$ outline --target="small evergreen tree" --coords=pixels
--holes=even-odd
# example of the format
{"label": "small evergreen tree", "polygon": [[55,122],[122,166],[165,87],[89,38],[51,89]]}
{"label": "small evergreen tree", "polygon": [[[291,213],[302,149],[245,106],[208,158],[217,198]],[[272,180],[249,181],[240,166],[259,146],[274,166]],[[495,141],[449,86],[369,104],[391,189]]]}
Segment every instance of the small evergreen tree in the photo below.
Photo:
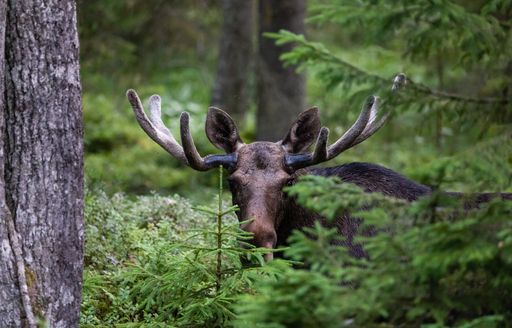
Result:
{"label": "small evergreen tree", "polygon": [[[195,210],[215,218],[215,222],[210,222],[197,229],[190,229],[177,240],[166,241],[166,237],[172,237],[174,227],[169,228],[165,222],[153,223],[141,230],[117,225],[109,235],[109,239],[119,240],[117,229],[136,235],[122,237],[135,239],[135,250],[131,250],[126,263],[117,271],[110,266],[111,274],[91,271],[87,273],[85,281],[85,292],[82,324],[86,327],[108,324],[147,327],[228,327],[235,316],[232,306],[240,294],[255,292],[252,286],[255,281],[267,276],[270,280],[287,266],[284,261],[276,261],[265,265],[263,256],[271,250],[256,248],[245,242],[253,237],[239,228],[239,222],[233,218],[233,213],[237,210],[237,206],[225,207],[222,198],[222,168],[219,168],[218,202],[216,207],[197,206]],[[106,216],[109,223],[117,218],[107,218],[116,213],[112,210],[106,211],[101,210],[95,213],[100,216],[99,221],[103,221]],[[98,268],[105,268],[105,264],[96,262],[94,254],[90,254],[90,262],[102,265]],[[196,215],[190,211],[178,219],[186,221],[188,215]],[[124,250],[112,250],[112,253],[124,255]],[[97,309],[103,305],[109,309],[102,313]],[[95,246],[98,253],[105,250],[101,247]],[[110,300],[106,303],[101,300],[101,295]],[[157,229],[150,226],[157,225]]]}

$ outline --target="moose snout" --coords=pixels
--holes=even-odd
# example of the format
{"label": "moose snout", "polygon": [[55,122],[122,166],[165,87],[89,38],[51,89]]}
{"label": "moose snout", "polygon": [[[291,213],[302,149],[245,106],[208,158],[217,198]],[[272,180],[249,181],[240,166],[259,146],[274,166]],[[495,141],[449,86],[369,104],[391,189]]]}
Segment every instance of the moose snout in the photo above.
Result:
{"label": "moose snout", "polygon": [[[248,242],[256,247],[260,247],[272,249],[276,246],[277,240],[277,235],[275,230],[273,227],[260,223],[256,220],[242,226],[242,229],[253,234],[253,238]],[[269,253],[264,256],[267,261],[273,259],[272,253]]]}
{"label": "moose snout", "polygon": [[250,222],[250,223],[242,227],[243,230],[252,233],[253,237],[250,243],[257,247],[274,248],[276,244],[277,240],[277,235],[274,229],[270,227],[265,227],[260,225],[255,222]]}

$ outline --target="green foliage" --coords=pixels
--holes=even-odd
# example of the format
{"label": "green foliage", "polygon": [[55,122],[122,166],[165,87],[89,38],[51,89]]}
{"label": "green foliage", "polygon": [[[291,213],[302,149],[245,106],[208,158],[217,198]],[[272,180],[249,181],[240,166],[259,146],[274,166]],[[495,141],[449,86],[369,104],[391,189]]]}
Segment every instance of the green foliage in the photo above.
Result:
{"label": "green foliage", "polygon": [[[287,266],[285,262],[277,261],[264,265],[263,255],[272,250],[255,248],[245,241],[253,237],[239,228],[239,223],[232,217],[236,207],[224,207],[222,199],[222,184],[220,182],[217,207],[198,207],[193,210],[187,202],[179,197],[167,198],[159,196],[139,197],[136,202],[129,201],[123,196],[117,195],[110,199],[103,195],[90,195],[87,200],[86,217],[87,221],[86,260],[87,269],[84,276],[84,296],[82,308],[82,326],[87,327],[110,325],[122,326],[181,327],[199,326],[218,327],[229,326],[234,317],[233,305],[240,294],[255,292],[252,285],[256,279],[272,279]],[[245,259],[248,264],[242,265],[241,259]]]}
{"label": "green foliage", "polygon": [[[109,81],[108,86],[112,87],[113,78],[117,80],[130,76],[141,79],[141,74],[148,73],[161,76],[163,68],[189,66],[198,57],[202,60],[208,57],[208,50],[216,45],[216,38],[210,35],[220,23],[220,17],[217,5],[202,0],[182,1],[145,0],[111,1],[107,3],[100,0],[84,0],[78,1],[79,27],[81,46],[82,67],[86,74],[85,84],[88,90],[104,91],[104,84],[97,85],[97,78],[104,74]],[[150,82],[149,78],[142,79]],[[140,58],[143,53],[144,58]]]}
{"label": "green foliage", "polygon": [[86,220],[86,250],[84,259],[85,265],[91,269],[100,270],[123,264],[140,251],[140,255],[145,253],[139,246],[146,243],[153,245],[175,242],[184,238],[185,232],[193,227],[198,228],[205,225],[204,217],[191,209],[190,203],[185,199],[176,195],[172,197],[165,197],[154,194],[149,196],[139,196],[132,200],[123,194],[119,194],[109,197],[100,192],[88,192],[86,198],[85,214]]}
{"label": "green foliage", "polygon": [[[216,205],[193,209],[184,197],[107,195],[97,191],[99,185],[109,194],[121,190],[139,193],[149,190],[189,191],[191,197],[203,199],[208,193],[203,185],[215,185],[216,175],[198,175],[173,160],[141,132],[124,97],[125,90],[136,85],[145,100],[152,93],[162,94],[164,121],[176,132],[179,113],[184,109],[192,113],[192,131],[202,153],[212,150],[202,131],[212,77],[216,28],[220,21],[216,6],[203,1],[186,2],[153,0],[104,3],[96,0],[79,2],[81,27],[87,178],[91,188],[86,200],[86,244],[83,301],[81,323],[83,327],[125,326],[156,327],[190,326],[285,327],[449,327],[511,327],[512,247],[511,204],[495,200],[478,208],[463,209],[464,199],[447,198],[440,190],[483,191],[512,190],[511,105],[511,1],[373,1],[313,1],[309,31],[313,41],[285,31],[270,35],[280,44],[293,43],[297,46],[281,59],[309,72],[308,95],[310,102],[322,106],[322,115],[335,135],[344,132],[334,124],[350,126],[362,102],[369,94],[381,95],[383,109],[395,112],[387,126],[369,141],[340,157],[344,162],[359,160],[382,163],[434,188],[434,194],[411,204],[377,194],[365,194],[358,188],[331,178],[307,177],[286,191],[300,203],[332,220],[348,210],[365,220],[359,230],[371,227],[380,232],[374,238],[358,238],[370,255],[369,260],[350,257],[338,232],[318,225],[294,233],[285,255],[296,262],[293,268],[278,260],[261,267],[262,257],[268,250],[241,248],[238,241],[248,237],[233,219],[233,208]],[[393,75],[403,71],[410,79],[405,90],[393,96],[388,92]],[[248,267],[241,264],[240,257],[254,260]]]}
{"label": "green foliage", "polygon": [[400,200],[387,198],[379,194],[371,195],[361,193],[361,189],[355,185],[351,184],[342,184],[339,179],[335,177],[327,179],[321,176],[306,176],[300,179],[301,183],[297,186],[289,187],[285,189],[290,195],[296,197],[299,203],[317,212],[329,220],[333,220],[347,209],[362,208],[382,199],[386,199],[388,204],[392,207],[396,204],[402,204],[405,202]]}
{"label": "green foliage", "polygon": [[350,28],[360,27],[364,23],[373,22],[366,25],[362,36],[367,43],[383,43],[395,37],[406,41],[403,54],[414,59],[427,59],[440,53],[450,55],[446,58],[460,64],[474,64],[494,58],[507,61],[510,56],[510,49],[505,44],[510,35],[505,21],[500,22],[498,18],[492,15],[497,13],[498,7],[505,11],[510,9],[510,3],[506,1],[496,1],[485,5],[475,12],[466,9],[470,6],[465,6],[452,1],[441,0],[437,1],[418,0],[414,1],[397,1],[392,3],[385,1],[333,1],[329,4],[321,5],[314,8],[310,22],[323,23],[334,22]]}
{"label": "green foliage", "polygon": [[[294,43],[295,48],[281,57],[285,64],[298,65],[299,69],[311,71],[321,86],[318,97],[324,98],[325,89],[336,91],[336,96],[326,104],[327,108],[338,108],[340,102],[349,105],[355,112],[368,94],[377,94],[388,102],[382,106],[395,111],[396,128],[402,130],[402,122],[409,116],[414,117],[417,127],[429,125],[439,147],[443,139],[449,140],[450,147],[483,137],[486,132],[491,136],[503,134],[512,120],[512,82],[509,70],[511,51],[510,43],[512,39],[510,1],[496,1],[482,5],[460,5],[450,1],[400,1],[396,2],[365,0],[361,1],[320,1],[311,11],[310,23],[320,24],[319,29],[337,32],[342,28],[344,37],[338,44],[309,41],[303,36],[284,31],[266,34],[280,44]],[[388,90],[392,77],[399,72],[404,72],[409,78],[407,87],[398,95],[390,96]],[[418,134],[418,130],[405,130],[396,137]],[[464,139],[456,139],[452,136],[464,133]],[[351,116],[353,112],[345,112],[341,117]]]}
{"label": "green foliage", "polygon": [[235,327],[264,327],[268,328],[301,327],[340,327],[343,317],[340,312],[344,305],[339,295],[342,287],[331,283],[334,282],[326,276],[314,271],[288,269],[284,271],[279,279],[267,281],[261,280],[256,283],[255,287],[258,292],[254,294],[247,294],[242,297],[240,303],[237,307],[239,316],[235,322]]}
{"label": "green foliage", "polygon": [[78,18],[79,26],[84,110],[87,182],[93,188],[101,188],[110,195],[119,192],[142,194],[153,190],[170,192],[194,190],[199,185],[215,186],[215,174],[197,177],[164,152],[147,137],[137,124],[125,95],[127,88],[136,88],[144,101],[156,92],[162,96],[164,121],[170,125],[175,134],[180,111],[187,111],[192,114],[191,129],[201,151],[212,151],[213,147],[207,141],[202,128],[210,96],[215,55],[214,49],[217,45],[217,33],[221,18],[217,4],[202,0],[182,1],[142,0],[114,1],[87,0],[78,2]]}
{"label": "green foliage", "polygon": [[[297,231],[290,239],[291,246],[285,254],[292,259],[307,264],[307,270],[296,269],[287,271],[277,283],[261,282],[257,285],[258,294],[245,296],[239,309],[241,316],[247,326],[259,326],[263,327],[314,326],[339,327],[341,321],[345,326],[368,327],[378,326],[479,327],[499,327],[512,320],[511,307],[512,281],[510,274],[512,267],[512,222],[512,203],[496,199],[478,208],[462,210],[465,199],[458,200],[437,191],[411,205],[376,194],[367,194],[352,185],[343,184],[336,180],[320,177],[304,177],[299,183],[289,189],[289,193],[297,197],[298,202],[331,218],[347,211],[366,220],[359,230],[372,227],[379,231],[378,236],[358,238],[370,255],[370,260],[352,258],[344,247],[334,245],[340,238],[335,229],[327,229],[318,224],[301,232]],[[433,185],[442,186],[442,181],[451,163],[446,160],[431,177]],[[371,208],[367,211],[361,211],[362,207]]]}
{"label": "green foliage", "polygon": [[154,251],[178,240],[185,238],[186,230],[193,227],[198,228],[206,225],[204,217],[194,211],[186,200],[177,196],[170,198],[156,195],[146,196],[140,196],[133,200],[120,193],[108,198],[104,193],[88,192],[86,199],[85,216],[86,221],[85,230],[85,251],[84,262],[85,266],[81,323],[84,326],[104,326],[137,318],[138,310],[130,295],[131,285],[125,280],[125,274],[133,263],[149,261],[154,255]]}
{"label": "green foliage", "polygon": [[442,182],[445,189],[459,190],[464,192],[491,191],[512,191],[512,176],[510,173],[510,167],[512,167],[512,144],[508,141],[512,139],[512,134],[508,132],[501,135],[479,143],[468,149],[451,157],[444,157],[411,171],[411,177],[417,181],[427,184],[435,184],[439,183],[439,176],[442,176]]}

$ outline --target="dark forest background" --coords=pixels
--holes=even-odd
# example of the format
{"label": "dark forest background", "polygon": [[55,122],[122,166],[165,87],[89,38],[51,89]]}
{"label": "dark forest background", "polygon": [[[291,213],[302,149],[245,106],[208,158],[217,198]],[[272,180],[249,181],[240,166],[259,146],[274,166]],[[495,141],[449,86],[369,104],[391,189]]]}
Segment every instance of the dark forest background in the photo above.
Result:
{"label": "dark forest background", "polygon": [[[81,42],[81,60],[84,95],[87,182],[89,186],[99,185],[110,194],[120,191],[141,194],[151,190],[187,193],[198,185],[211,187],[214,180],[210,174],[198,174],[180,165],[144,135],[134,119],[124,94],[128,88],[136,88],[144,99],[155,93],[162,95],[165,121],[176,132],[178,116],[183,111],[191,112],[193,133],[202,154],[216,151],[206,139],[203,129],[207,107],[212,104],[219,105],[235,117],[247,142],[266,138],[277,140],[297,113],[314,105],[319,106],[324,123],[337,135],[352,123],[365,97],[373,93],[382,95],[397,72],[404,72],[417,85],[398,106],[392,119],[372,140],[343,155],[337,162],[365,161],[378,163],[413,177],[417,171],[444,157],[458,156],[466,158],[473,149],[500,151],[493,140],[510,129],[510,84],[509,9],[507,1],[461,1],[453,3],[421,1],[417,4],[399,3],[393,5],[377,2],[370,11],[358,9],[358,2],[308,1],[306,40],[321,43],[321,49],[306,46],[287,61],[300,65],[307,81],[303,96],[300,88],[274,97],[294,99],[296,106],[278,106],[269,110],[258,88],[260,47],[274,47],[274,39],[260,35],[257,3],[248,1],[243,8],[229,8],[229,1],[92,1],[79,1],[79,27]],[[222,96],[222,77],[216,73],[239,74],[239,93]],[[238,32],[223,36],[223,15],[238,12],[231,26]],[[241,64],[247,71],[233,73],[241,59],[236,57],[241,52],[246,58]],[[272,135],[262,130],[272,122],[279,122]],[[482,184],[484,189],[502,189],[506,184],[496,185]],[[478,14],[492,11],[492,21]],[[251,17],[240,21],[240,14]],[[454,184],[452,189],[460,189],[461,185]],[[298,0],[294,5],[305,5]],[[468,179],[457,179],[462,183]]]}

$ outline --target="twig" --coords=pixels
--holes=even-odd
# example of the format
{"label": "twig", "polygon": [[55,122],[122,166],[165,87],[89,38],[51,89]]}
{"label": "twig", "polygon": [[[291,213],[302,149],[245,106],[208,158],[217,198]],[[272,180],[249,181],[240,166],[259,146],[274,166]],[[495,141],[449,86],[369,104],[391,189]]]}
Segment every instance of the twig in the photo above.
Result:
{"label": "twig", "polygon": [[[469,103],[488,104],[507,104],[512,103],[512,99],[508,98],[486,97],[481,98],[461,95],[433,89],[423,84],[417,83],[408,78],[407,77],[408,88],[418,92],[438,98],[447,99],[453,101],[457,101]],[[354,72],[361,74],[385,84],[389,84],[389,80],[379,75],[370,73],[345,61],[342,59],[326,51],[321,53],[325,60],[333,62],[346,67]],[[308,46],[316,51],[319,50],[311,46]]]}
{"label": "twig", "polygon": [[451,93],[433,89],[421,84],[414,82],[408,78],[407,79],[408,84],[416,91],[436,97],[441,98],[457,101],[484,104],[490,104],[494,103],[499,104],[507,104],[512,102],[512,99],[491,97],[487,97],[481,98],[466,96],[458,94]]}

